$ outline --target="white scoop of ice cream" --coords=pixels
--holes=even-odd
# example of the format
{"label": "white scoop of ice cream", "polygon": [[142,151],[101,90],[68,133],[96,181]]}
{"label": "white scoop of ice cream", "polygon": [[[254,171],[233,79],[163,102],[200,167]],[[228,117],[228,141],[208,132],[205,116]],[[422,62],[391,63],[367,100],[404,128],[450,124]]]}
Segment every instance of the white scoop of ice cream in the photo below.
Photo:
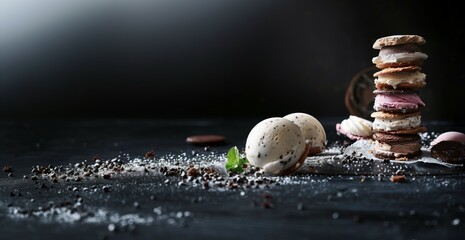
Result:
{"label": "white scoop of ice cream", "polygon": [[262,168],[266,172],[276,174],[282,170],[287,169],[297,163],[305,151],[306,145],[302,132],[298,126],[287,119],[275,117],[266,119],[260,122],[252,129],[247,138],[245,151],[246,157],[249,161],[251,165]]}
{"label": "white scoop of ice cream", "polygon": [[286,119],[288,119],[300,127],[305,139],[309,140],[310,146],[314,148],[316,147],[320,149],[320,153],[324,148],[327,141],[325,131],[321,123],[314,117],[308,114],[304,113],[292,113],[283,117]]}

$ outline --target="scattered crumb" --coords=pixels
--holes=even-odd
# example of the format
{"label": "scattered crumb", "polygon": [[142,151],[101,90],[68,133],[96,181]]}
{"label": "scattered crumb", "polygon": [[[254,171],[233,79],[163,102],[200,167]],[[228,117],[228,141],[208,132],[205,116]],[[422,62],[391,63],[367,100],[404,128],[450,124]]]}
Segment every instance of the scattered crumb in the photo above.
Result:
{"label": "scattered crumb", "polygon": [[151,150],[145,153],[145,158],[148,159],[153,159],[155,155],[154,152],[154,150]]}
{"label": "scattered crumb", "polygon": [[198,172],[196,168],[194,167],[189,167],[187,171],[187,175],[189,176],[196,177],[198,174]]}
{"label": "scattered crumb", "polygon": [[10,165],[6,165],[3,167],[3,171],[6,172],[10,173],[14,170],[13,169]]}
{"label": "scattered crumb", "polygon": [[390,181],[393,182],[404,182],[406,181],[406,177],[403,175],[393,175],[390,177]]}
{"label": "scattered crumb", "polygon": [[360,181],[361,182],[365,182],[366,178],[365,176],[361,176]]}

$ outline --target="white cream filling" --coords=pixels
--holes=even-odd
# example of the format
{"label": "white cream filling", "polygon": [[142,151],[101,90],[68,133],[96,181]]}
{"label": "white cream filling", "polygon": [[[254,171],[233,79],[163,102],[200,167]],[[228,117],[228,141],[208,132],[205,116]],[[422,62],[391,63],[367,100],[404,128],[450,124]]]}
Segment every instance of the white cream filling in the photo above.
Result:
{"label": "white cream filling", "polygon": [[375,64],[386,63],[390,63],[403,62],[416,60],[421,59],[425,60],[428,56],[427,54],[420,52],[415,52],[413,53],[398,53],[379,56],[373,58],[372,61]]}
{"label": "white cream filling", "polygon": [[396,88],[398,84],[404,83],[415,84],[422,84],[422,85],[426,84],[425,80],[427,75],[421,72],[417,71],[415,72],[403,72],[387,74],[380,75],[374,80],[375,84],[387,84]]}
{"label": "white cream filling", "polygon": [[408,118],[400,119],[387,119],[375,118],[374,122],[373,123],[373,129],[376,130],[392,131],[394,130],[407,129],[416,128],[420,126],[421,124],[421,117],[419,114],[418,116],[406,117]]}
{"label": "white cream filling", "polygon": [[353,135],[357,136],[368,137],[372,135],[372,122],[356,116],[352,115],[347,119],[343,120],[341,123],[341,128],[347,132]]}

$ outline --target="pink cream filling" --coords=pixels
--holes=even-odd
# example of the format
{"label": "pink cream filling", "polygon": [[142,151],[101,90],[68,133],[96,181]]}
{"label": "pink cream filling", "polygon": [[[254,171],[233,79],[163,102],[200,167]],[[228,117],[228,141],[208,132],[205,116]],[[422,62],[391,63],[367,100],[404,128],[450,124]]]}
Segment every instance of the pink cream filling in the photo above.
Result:
{"label": "pink cream filling", "polygon": [[409,94],[380,94],[376,95],[374,105],[375,109],[379,107],[383,107],[401,109],[416,109],[420,107],[424,107],[425,105],[417,94],[411,93],[407,93]]}

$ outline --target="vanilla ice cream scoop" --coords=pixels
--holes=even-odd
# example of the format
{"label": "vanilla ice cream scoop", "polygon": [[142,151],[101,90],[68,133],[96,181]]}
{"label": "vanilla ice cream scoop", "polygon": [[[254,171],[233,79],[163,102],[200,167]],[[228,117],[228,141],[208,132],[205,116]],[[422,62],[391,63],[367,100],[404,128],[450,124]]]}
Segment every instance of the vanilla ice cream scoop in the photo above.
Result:
{"label": "vanilla ice cream scoop", "polygon": [[247,138],[245,150],[246,156],[251,165],[262,168],[265,172],[279,175],[290,174],[296,171],[300,168],[308,153],[308,148],[301,130],[298,126],[289,120],[284,118],[273,117],[263,120],[253,127]]}
{"label": "vanilla ice cream scoop", "polygon": [[289,120],[299,126],[303,134],[305,139],[309,141],[311,149],[309,154],[314,154],[322,152],[327,142],[326,135],[325,131],[322,125],[316,118],[311,115],[304,113],[292,113],[283,117]]}

